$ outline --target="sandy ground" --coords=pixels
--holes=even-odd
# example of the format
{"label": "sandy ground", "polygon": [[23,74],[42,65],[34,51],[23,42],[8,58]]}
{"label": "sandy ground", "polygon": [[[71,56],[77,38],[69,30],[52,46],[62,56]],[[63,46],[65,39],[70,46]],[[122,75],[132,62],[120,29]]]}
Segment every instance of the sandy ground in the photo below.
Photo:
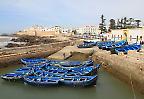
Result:
{"label": "sandy ground", "polygon": [[48,59],[54,59],[63,60],[68,58],[71,57],[74,52],[86,54],[89,54],[94,52],[94,49],[92,48],[86,48],[82,49],[84,48],[80,49],[76,47],[78,46],[67,46],[65,47],[61,50],[54,54],[48,57]]}

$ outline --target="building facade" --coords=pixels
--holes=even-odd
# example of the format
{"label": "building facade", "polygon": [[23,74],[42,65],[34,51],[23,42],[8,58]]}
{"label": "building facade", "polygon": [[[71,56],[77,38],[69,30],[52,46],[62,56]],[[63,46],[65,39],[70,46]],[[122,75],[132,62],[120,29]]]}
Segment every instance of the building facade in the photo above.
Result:
{"label": "building facade", "polygon": [[80,34],[86,34],[84,33],[93,34],[98,34],[99,32],[99,30],[97,26],[93,26],[89,25],[88,26],[84,26],[76,29],[77,33]]}
{"label": "building facade", "polygon": [[144,41],[144,28],[137,28],[133,29],[121,29],[113,30],[109,33],[107,33],[107,37],[108,39],[121,40],[127,40],[129,42],[134,43],[142,41]]}
{"label": "building facade", "polygon": [[63,29],[59,26],[55,26],[50,28],[36,25],[34,26],[33,26],[29,28],[25,29],[22,31],[15,33],[18,35],[24,35],[37,36],[42,36],[40,37],[47,36],[56,36],[60,34],[62,30]]}

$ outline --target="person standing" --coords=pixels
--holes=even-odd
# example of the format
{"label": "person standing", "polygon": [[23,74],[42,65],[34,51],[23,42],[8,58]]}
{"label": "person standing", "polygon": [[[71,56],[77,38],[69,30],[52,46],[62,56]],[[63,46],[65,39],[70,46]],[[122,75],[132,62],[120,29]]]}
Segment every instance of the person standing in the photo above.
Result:
{"label": "person standing", "polygon": [[64,52],[63,54],[64,60],[66,57],[65,53]]}

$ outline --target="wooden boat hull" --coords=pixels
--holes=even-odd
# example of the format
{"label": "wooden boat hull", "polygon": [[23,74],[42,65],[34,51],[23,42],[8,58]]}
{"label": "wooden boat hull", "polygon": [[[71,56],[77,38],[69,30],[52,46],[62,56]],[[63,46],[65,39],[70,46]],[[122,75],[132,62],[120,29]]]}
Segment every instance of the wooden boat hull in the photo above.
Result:
{"label": "wooden boat hull", "polygon": [[92,48],[94,45],[90,43],[88,44],[83,44],[76,46],[79,48]]}
{"label": "wooden boat hull", "polygon": [[55,79],[49,78],[48,77],[46,81],[39,80],[38,82],[39,76],[38,78],[30,79],[26,78],[28,77],[24,77],[23,81],[24,79],[24,83],[29,84],[27,85],[38,86],[55,86],[59,85],[59,78]]}
{"label": "wooden boat hull", "polygon": [[23,79],[21,78],[2,78],[3,80],[8,81],[13,81],[11,82],[19,81],[23,81]]}
{"label": "wooden boat hull", "polygon": [[59,85],[58,82],[47,82],[43,83],[39,82],[32,82],[24,80],[24,84],[25,83],[29,85],[36,86],[58,86]]}
{"label": "wooden boat hull", "polygon": [[3,75],[0,77],[4,80],[9,81],[21,81],[23,78],[23,76],[9,76]]}
{"label": "wooden boat hull", "polygon": [[138,51],[141,50],[141,45],[133,44],[129,45],[126,45],[119,48],[115,48],[112,50],[111,51],[112,54],[117,54],[121,52],[124,52],[122,53],[127,54],[129,50],[134,50]]}
{"label": "wooden boat hull", "polygon": [[[60,80],[60,84],[64,85],[65,86],[79,87],[83,87],[92,86],[96,85],[97,80],[97,76],[93,77],[93,79],[85,81],[72,81],[62,80],[64,79]],[[74,78],[72,77],[67,77],[70,78]],[[67,79],[67,78],[66,77],[66,79]]]}
{"label": "wooden boat hull", "polygon": [[27,65],[28,64],[36,64],[45,63],[49,61],[47,59],[39,58],[30,59],[32,58],[28,59],[30,58],[24,58],[22,59],[21,60],[22,63]]}

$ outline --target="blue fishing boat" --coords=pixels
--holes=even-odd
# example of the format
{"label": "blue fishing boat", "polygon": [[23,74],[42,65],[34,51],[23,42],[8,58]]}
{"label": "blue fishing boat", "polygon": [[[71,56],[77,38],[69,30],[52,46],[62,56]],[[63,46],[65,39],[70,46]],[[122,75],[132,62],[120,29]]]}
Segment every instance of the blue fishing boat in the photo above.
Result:
{"label": "blue fishing boat", "polygon": [[12,81],[17,81],[22,80],[23,76],[22,74],[12,73],[8,73],[1,76],[1,78],[5,80]]}
{"label": "blue fishing boat", "polygon": [[94,65],[94,62],[90,59],[86,61],[82,62],[78,61],[65,61],[53,60],[49,60],[41,58],[29,59],[30,58],[25,59],[27,58],[21,60],[25,65],[25,67],[20,67],[22,68],[16,69],[13,73],[9,73],[1,76],[2,79],[9,80],[23,80],[25,83],[36,86],[44,86],[59,85],[59,82],[62,81],[62,83],[64,78],[64,84],[67,78],[68,79],[70,78],[75,80],[71,80],[71,82],[66,82],[66,86],[67,85],[70,83],[75,86],[85,86],[92,85],[96,83],[97,76],[93,76],[93,75],[97,75],[97,70],[99,69],[100,65],[98,64]]}
{"label": "blue fishing boat", "polygon": [[60,60],[49,60],[49,63],[52,64],[60,64],[60,63],[65,61]]}
{"label": "blue fishing boat", "polygon": [[136,43],[129,45],[123,47],[124,51],[124,53],[128,53],[129,49],[130,50],[140,51],[141,49],[141,45],[139,44],[134,44]]}
{"label": "blue fishing boat", "polygon": [[66,73],[61,77],[71,77],[76,76],[74,77],[78,76],[82,76],[83,75],[79,72],[73,71]]}
{"label": "blue fishing boat", "polygon": [[134,48],[134,50],[140,51],[142,47],[142,45],[140,44],[135,43],[133,45],[132,43],[132,47]]}
{"label": "blue fishing boat", "polygon": [[101,65],[100,64],[96,64],[95,67],[95,68],[100,69]]}
{"label": "blue fishing boat", "polygon": [[73,72],[77,72],[81,75],[92,75],[97,74],[97,72],[98,68],[94,66],[87,66],[89,67],[85,66],[87,67],[83,67],[73,68],[70,70]]}
{"label": "blue fishing boat", "polygon": [[114,43],[114,47],[117,48],[117,47],[121,47],[127,44],[128,43],[124,40]]}
{"label": "blue fishing boat", "polygon": [[112,54],[117,54],[123,52],[124,52],[126,51],[122,48],[116,48],[112,50],[111,51]]}
{"label": "blue fishing boat", "polygon": [[31,76],[28,76],[24,77],[24,82],[30,85],[37,86],[55,86],[59,84],[59,82],[60,78],[56,77],[45,77]]}
{"label": "blue fishing boat", "polygon": [[27,71],[32,69],[32,67],[22,67],[18,69],[15,70],[18,71]]}
{"label": "blue fishing boat", "polygon": [[92,66],[94,63],[95,62],[91,59],[88,60],[83,62],[82,65],[85,66]]}
{"label": "blue fishing boat", "polygon": [[21,67],[23,68],[16,69],[15,73],[24,74],[28,73],[33,69],[30,67]]}
{"label": "blue fishing boat", "polygon": [[51,74],[54,75],[63,75],[68,72],[68,70],[54,66],[51,66],[47,65],[49,66],[44,66],[40,68],[34,68],[28,73],[31,74],[38,76],[42,75],[42,76]]}
{"label": "blue fishing boat", "polygon": [[114,48],[118,48],[123,46],[126,45],[126,41],[124,39],[123,41],[113,42],[107,42],[103,43],[100,47],[99,45],[99,48],[105,50],[110,50]]}
{"label": "blue fishing boat", "polygon": [[43,58],[22,58],[21,61],[23,64],[39,64],[48,62],[48,60]]}
{"label": "blue fishing boat", "polygon": [[78,76],[83,75],[92,75],[97,74],[97,71],[99,67],[99,65],[97,66],[92,66],[80,67],[68,69],[64,69],[59,67],[51,66],[46,66],[42,68],[38,69],[40,70],[35,70],[32,72],[30,73],[33,73],[37,75],[37,76],[42,74],[43,75],[46,73],[50,73],[54,75],[62,75],[60,76],[69,75],[80,75]]}
{"label": "blue fishing boat", "polygon": [[96,85],[97,77],[97,75],[93,75],[95,76],[77,76],[65,77],[61,78],[59,82],[60,84],[68,86],[74,86],[72,87],[78,86],[83,87]]}
{"label": "blue fishing boat", "polygon": [[115,46],[112,44],[108,44],[104,46],[103,45],[101,49],[109,51],[107,50],[109,50],[113,48]]}
{"label": "blue fishing boat", "polygon": [[60,65],[63,67],[76,67],[81,65],[83,63],[79,61],[63,61],[65,62],[60,62]]}
{"label": "blue fishing boat", "polygon": [[27,65],[25,66],[28,67],[41,67],[45,65],[53,65],[57,66],[55,65],[66,68],[69,67],[77,67],[78,65],[78,67],[82,65],[88,65],[86,66],[94,64],[93,63],[93,61],[92,60],[88,60],[83,62],[79,61],[68,61],[54,60],[49,60],[41,58],[36,58],[32,59],[28,58],[23,58],[25,59],[21,59],[21,62]]}
{"label": "blue fishing boat", "polygon": [[23,68],[20,68],[16,70],[12,73],[8,73],[1,76],[1,78],[5,79],[6,80],[12,80],[17,81],[15,80],[20,80],[24,77],[23,76],[30,74],[28,73],[31,73],[31,68],[25,67],[21,67]]}
{"label": "blue fishing boat", "polygon": [[99,49],[104,49],[108,46],[112,46],[114,43],[114,41],[107,41],[103,42],[97,42],[97,47],[98,45]]}
{"label": "blue fishing boat", "polygon": [[79,48],[91,48],[95,45],[92,43],[84,43],[77,46]]}
{"label": "blue fishing boat", "polygon": [[64,74],[72,72],[77,72],[82,75],[94,74],[92,73],[96,74],[98,69],[100,68],[100,65],[98,64],[95,65],[91,64],[93,65],[88,66],[90,65],[86,66],[88,65],[82,65],[79,67],[71,67],[73,68],[65,67],[66,68],[54,66],[48,65],[42,67],[41,70],[56,74]]}
{"label": "blue fishing boat", "polygon": [[35,72],[28,73],[30,74],[26,76],[31,76],[44,77],[59,77],[59,78],[63,76],[62,74],[54,73],[53,73],[46,71],[38,70]]}
{"label": "blue fishing boat", "polygon": [[83,41],[84,44],[90,44],[94,46],[98,45],[97,44],[96,40],[95,42],[93,41]]}
{"label": "blue fishing boat", "polygon": [[126,45],[122,47],[113,49],[114,50],[110,52],[113,53],[117,54],[121,52],[124,52],[122,53],[127,54],[129,50],[133,50],[140,51],[141,49],[141,45],[139,44],[137,44],[133,43],[135,44]]}
{"label": "blue fishing boat", "polygon": [[76,61],[66,61],[62,62],[58,65],[60,65],[60,67],[68,69],[69,68],[81,67],[85,66],[89,66],[93,65],[94,62],[90,59],[91,60],[83,61],[84,62]]}

